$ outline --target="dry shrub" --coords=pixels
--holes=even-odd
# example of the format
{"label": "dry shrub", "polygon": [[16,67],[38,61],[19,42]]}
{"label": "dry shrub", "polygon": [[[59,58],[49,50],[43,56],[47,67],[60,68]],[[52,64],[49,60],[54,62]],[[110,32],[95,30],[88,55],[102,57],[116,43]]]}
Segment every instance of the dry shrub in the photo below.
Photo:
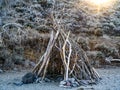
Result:
{"label": "dry shrub", "polygon": [[95,46],[95,50],[100,51],[107,57],[112,56],[114,58],[118,58],[119,56],[118,50],[117,49],[113,47],[110,47],[106,46],[103,42],[102,44],[98,44]]}
{"label": "dry shrub", "polygon": [[87,55],[92,66],[97,67],[101,67],[99,66],[105,64],[105,58],[104,54],[100,51],[87,51]]}

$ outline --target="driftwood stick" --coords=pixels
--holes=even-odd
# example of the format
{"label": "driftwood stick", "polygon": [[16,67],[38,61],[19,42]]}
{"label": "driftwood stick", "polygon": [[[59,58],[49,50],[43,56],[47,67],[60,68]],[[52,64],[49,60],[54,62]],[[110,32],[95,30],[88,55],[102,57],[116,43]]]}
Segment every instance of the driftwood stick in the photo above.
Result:
{"label": "driftwood stick", "polygon": [[40,64],[43,59],[44,55],[40,58],[40,60],[39,61],[33,69],[32,72],[35,73],[36,69],[39,68]]}
{"label": "driftwood stick", "polygon": [[46,73],[48,66],[50,59],[51,58],[49,58],[46,63],[46,64],[43,75],[42,80],[45,78]]}
{"label": "driftwood stick", "polygon": [[64,78],[66,81],[67,78],[67,74],[66,76],[67,70],[67,63],[65,50],[67,42],[67,40],[66,40],[63,46],[62,51],[63,57],[63,61],[65,64],[65,69]]}
{"label": "driftwood stick", "polygon": [[56,35],[55,33],[55,37],[54,38],[53,31],[51,33],[51,37],[48,44],[46,51],[44,55],[43,62],[38,72],[38,74],[39,76],[44,67],[50,55],[50,51],[51,52],[55,42],[59,34],[60,30],[57,30]]}
{"label": "driftwood stick", "polygon": [[39,76],[41,72],[46,63],[48,59],[53,46],[52,44],[53,44],[54,37],[53,32],[52,30],[49,42],[44,56],[42,65],[41,66],[38,72],[38,74]]}
{"label": "driftwood stick", "polygon": [[78,57],[77,56],[77,52],[76,55],[74,61],[75,59],[74,64],[72,68],[72,69],[69,74],[70,76],[72,74],[76,65]]}
{"label": "driftwood stick", "polygon": [[69,46],[69,53],[67,59],[67,63],[66,70],[67,68],[66,73],[66,80],[68,80],[69,73],[68,75],[69,71],[70,59],[72,51],[72,47],[71,44],[68,39],[70,34],[70,32],[69,32],[67,37],[66,42],[68,42]]}
{"label": "driftwood stick", "polygon": [[99,79],[100,77],[100,76],[97,72],[93,66],[93,70],[95,74]]}

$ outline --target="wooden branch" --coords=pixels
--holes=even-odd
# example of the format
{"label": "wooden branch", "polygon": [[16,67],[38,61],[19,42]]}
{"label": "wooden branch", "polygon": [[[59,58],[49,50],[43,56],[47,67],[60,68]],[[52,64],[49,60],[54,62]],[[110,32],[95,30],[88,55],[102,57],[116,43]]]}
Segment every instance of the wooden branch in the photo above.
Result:
{"label": "wooden branch", "polygon": [[43,75],[42,80],[44,79],[47,71],[48,66],[50,59],[51,58],[49,58],[46,63],[46,64]]}
{"label": "wooden branch", "polygon": [[49,57],[51,51],[54,43],[53,44],[54,39],[53,30],[51,33],[51,36],[46,50],[43,60],[43,62],[38,72],[38,74],[39,76],[41,72],[47,61]]}
{"label": "wooden branch", "polygon": [[[70,59],[72,51],[72,47],[71,44],[68,39],[70,34],[70,31],[69,31],[64,44],[62,49],[63,53],[63,57],[65,65],[65,78],[63,78],[67,81],[68,80],[69,72]],[[66,50],[66,46],[67,42],[69,46],[69,53],[67,57],[66,59],[66,57],[65,48]]]}
{"label": "wooden branch", "polygon": [[72,69],[69,74],[70,76],[72,74],[76,65],[78,57],[77,56],[77,52],[76,55],[74,61],[75,59],[74,64],[72,68]]}

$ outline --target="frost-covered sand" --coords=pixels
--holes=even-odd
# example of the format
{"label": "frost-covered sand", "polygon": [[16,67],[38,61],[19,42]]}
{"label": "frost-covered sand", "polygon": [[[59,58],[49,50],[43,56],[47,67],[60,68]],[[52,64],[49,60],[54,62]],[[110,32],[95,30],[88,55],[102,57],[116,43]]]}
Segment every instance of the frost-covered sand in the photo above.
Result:
{"label": "frost-covered sand", "polygon": [[27,71],[17,72],[12,72],[0,73],[0,90],[120,90],[120,67],[118,68],[113,68],[101,69],[97,69],[98,73],[101,75],[102,79],[99,84],[90,86],[80,86],[82,87],[67,89],[69,88],[65,89],[67,88],[61,88],[59,87],[59,83],[45,83],[39,84],[41,83],[35,84],[26,84],[25,86],[25,84],[21,86],[16,86],[12,83],[19,80],[26,72]]}

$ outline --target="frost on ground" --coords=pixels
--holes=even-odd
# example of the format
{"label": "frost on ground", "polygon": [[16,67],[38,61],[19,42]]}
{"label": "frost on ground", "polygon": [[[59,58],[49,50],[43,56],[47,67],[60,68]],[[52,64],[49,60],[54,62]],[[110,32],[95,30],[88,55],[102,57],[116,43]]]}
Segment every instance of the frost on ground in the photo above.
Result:
{"label": "frost on ground", "polygon": [[59,83],[49,82],[51,83],[42,83],[34,84],[36,83],[32,84],[25,84],[21,86],[17,86],[12,83],[18,81],[22,78],[21,77],[26,73],[26,71],[16,72],[12,72],[0,73],[0,90],[120,90],[120,68],[116,67],[118,68],[105,68],[97,69],[98,73],[101,75],[102,79],[97,85],[87,86],[83,86],[76,88],[69,88],[71,89],[61,88],[59,87]]}

